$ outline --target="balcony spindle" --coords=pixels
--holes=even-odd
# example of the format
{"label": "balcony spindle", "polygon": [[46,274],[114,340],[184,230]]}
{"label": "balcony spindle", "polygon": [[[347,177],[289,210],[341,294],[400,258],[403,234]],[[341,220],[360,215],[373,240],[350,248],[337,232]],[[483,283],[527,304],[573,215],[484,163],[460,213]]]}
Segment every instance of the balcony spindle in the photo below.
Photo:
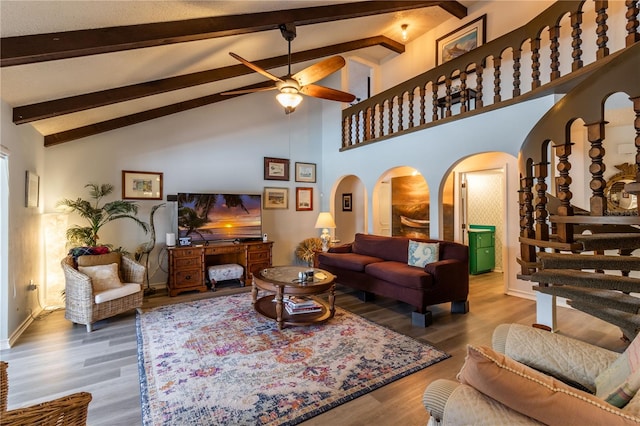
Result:
{"label": "balcony spindle", "polygon": [[582,11],[577,11],[571,14],[572,40],[572,71],[576,71],[583,67],[583,62],[581,58],[583,51],[581,50],[582,40],[581,36],[582,32]]}
{"label": "balcony spindle", "polygon": [[413,90],[408,93],[408,99],[409,103],[408,107],[409,111],[408,120],[408,127],[413,129],[414,125],[414,97],[415,87]]}
{"label": "balcony spindle", "polygon": [[639,9],[637,0],[626,0],[627,10],[625,16],[627,20],[627,26],[626,24],[627,33],[626,40],[625,38],[627,48],[636,42],[640,41],[640,35],[638,32],[638,28],[640,24],[638,20]]}
{"label": "balcony spindle", "polygon": [[549,29],[550,41],[551,41],[550,48],[551,69],[550,80],[553,81],[561,76],[559,69],[560,65],[559,56],[559,44],[560,26],[556,25]]}
{"label": "balcony spindle", "polygon": [[438,109],[439,111],[438,104],[438,85],[435,81],[432,86],[432,121],[436,122],[439,118]]}
{"label": "balcony spindle", "polygon": [[476,95],[474,103],[474,109],[481,108],[484,106],[483,101],[483,66],[479,64],[476,67]]}
{"label": "balcony spindle", "polygon": [[549,226],[547,220],[548,215],[547,206],[548,200],[546,196],[547,190],[547,185],[545,181],[548,175],[549,162],[541,162],[534,165],[534,171],[536,182],[535,188],[536,192],[535,203],[535,238],[538,240],[549,240]]}
{"label": "balcony spindle", "polygon": [[421,85],[419,89],[419,93],[420,99],[419,103],[420,107],[419,121],[420,125],[422,125],[426,123],[426,90],[424,85]]}
{"label": "balcony spindle", "polygon": [[608,16],[606,12],[608,7],[608,0],[595,0],[595,7],[597,15],[596,18],[597,27],[596,31],[597,35],[597,44],[598,48],[596,56],[598,60],[604,58],[610,54],[607,45],[609,39],[607,34],[608,28],[607,22]]}
{"label": "balcony spindle", "polygon": [[[556,181],[557,185],[556,197],[561,201],[557,211],[558,216],[573,216],[574,212],[571,201],[573,195],[570,190],[570,186],[572,179],[570,176],[571,164],[569,160],[571,153],[571,149],[572,143],[569,142],[562,145],[555,146],[556,154],[558,158],[557,168],[559,175]],[[557,223],[557,237],[560,242],[570,243],[573,242],[573,224],[567,223]]]}
{"label": "balcony spindle", "polygon": [[532,74],[532,90],[537,88],[541,86],[540,74],[540,39],[541,38],[537,37],[531,40]]}
{"label": "balcony spindle", "polygon": [[393,113],[394,105],[393,98],[390,98],[388,104],[388,134],[392,134],[394,133],[393,126]]}
{"label": "balcony spindle", "polygon": [[401,132],[404,128],[404,110],[403,106],[404,102],[404,97],[406,92],[403,92],[398,98],[397,107],[398,105],[398,114],[397,112],[398,121],[397,130]]}
{"label": "balcony spindle", "polygon": [[521,83],[521,74],[520,70],[521,66],[521,59],[522,49],[514,49],[513,54],[513,93],[512,97],[514,98],[521,95],[521,91],[520,87]]}
{"label": "balcony spindle", "polygon": [[493,59],[494,65],[494,103],[498,103],[501,102],[501,73],[500,69],[501,63],[501,57],[497,57]]}

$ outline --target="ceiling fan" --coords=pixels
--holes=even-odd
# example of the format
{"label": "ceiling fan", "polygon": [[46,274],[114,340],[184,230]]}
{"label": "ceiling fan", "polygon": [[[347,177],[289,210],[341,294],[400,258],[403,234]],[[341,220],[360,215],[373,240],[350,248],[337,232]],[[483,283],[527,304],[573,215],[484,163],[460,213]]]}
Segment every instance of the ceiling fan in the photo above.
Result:
{"label": "ceiling fan", "polygon": [[288,43],[288,75],[282,78],[275,76],[267,71],[232,52],[228,53],[233,57],[254,71],[274,81],[274,86],[263,88],[248,89],[231,91],[222,93],[224,95],[241,94],[278,89],[280,93],[276,97],[278,101],[285,109],[286,114],[292,113],[302,100],[301,94],[324,99],[350,103],[355,100],[355,96],[349,93],[315,84],[314,83],[342,68],[345,64],[345,60],[340,56],[333,56],[308,67],[292,75],[291,70],[291,42],[296,36],[296,30],[294,24],[281,24],[279,27],[282,35]]}

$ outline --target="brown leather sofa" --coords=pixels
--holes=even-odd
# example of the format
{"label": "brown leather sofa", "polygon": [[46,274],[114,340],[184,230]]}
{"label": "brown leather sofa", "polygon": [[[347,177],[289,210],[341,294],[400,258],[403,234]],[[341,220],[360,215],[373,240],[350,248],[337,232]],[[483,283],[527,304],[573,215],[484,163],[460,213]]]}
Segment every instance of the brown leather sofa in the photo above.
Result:
{"label": "brown leather sofa", "polygon": [[352,243],[330,248],[328,252],[317,252],[315,258],[314,266],[328,271],[337,276],[337,283],[365,292],[365,299],[372,294],[395,299],[417,307],[412,314],[413,325],[428,326],[432,321],[432,313],[426,309],[429,305],[451,302],[451,313],[468,313],[469,269],[469,254],[467,246],[456,242],[410,238],[416,242],[438,243],[439,249],[439,259],[422,267],[408,265],[409,237],[388,237],[358,233]]}

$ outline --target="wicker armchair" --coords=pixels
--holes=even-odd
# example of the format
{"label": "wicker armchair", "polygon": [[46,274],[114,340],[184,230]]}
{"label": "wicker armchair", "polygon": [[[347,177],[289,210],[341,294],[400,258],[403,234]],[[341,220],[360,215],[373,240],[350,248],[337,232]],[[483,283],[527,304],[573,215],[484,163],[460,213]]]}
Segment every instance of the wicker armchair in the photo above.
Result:
{"label": "wicker armchair", "polygon": [[72,426],[85,425],[87,421],[88,406],[92,398],[92,394],[85,392],[79,392],[50,401],[27,407],[7,411],[8,381],[7,369],[9,365],[5,362],[0,362],[0,425],[5,426],[21,426],[26,425],[51,426]]}
{"label": "wicker armchair", "polygon": [[120,272],[123,283],[134,283],[139,285],[139,291],[111,300],[96,303],[96,294],[93,289],[91,278],[77,270],[74,266],[74,262],[72,256],[66,256],[61,263],[65,277],[65,318],[75,323],[87,325],[87,332],[91,332],[93,323],[142,306],[143,294],[143,282],[146,268],[134,261],[124,256],[121,257],[121,265]]}

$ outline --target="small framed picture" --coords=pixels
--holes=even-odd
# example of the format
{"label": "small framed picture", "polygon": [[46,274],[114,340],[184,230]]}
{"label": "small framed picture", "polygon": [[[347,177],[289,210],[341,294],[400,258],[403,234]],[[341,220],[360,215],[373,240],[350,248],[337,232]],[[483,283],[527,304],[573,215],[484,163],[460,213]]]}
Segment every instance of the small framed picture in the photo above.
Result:
{"label": "small framed picture", "polygon": [[122,199],[128,199],[151,200],[162,200],[163,196],[163,173],[157,172],[131,171],[124,170],[122,172]]}
{"label": "small framed picture", "polygon": [[297,187],[296,190],[296,211],[313,211],[313,188],[309,187]]}
{"label": "small framed picture", "polygon": [[289,159],[275,158],[268,157],[264,157],[264,180],[276,180],[289,181],[289,167],[290,163]]}
{"label": "small framed picture", "polygon": [[295,162],[295,182],[303,182],[316,183],[316,163],[309,163]]}
{"label": "small framed picture", "polygon": [[288,188],[272,187],[264,187],[263,207],[266,209],[288,209]]}
{"label": "small framed picture", "polygon": [[352,211],[352,193],[343,193],[342,196],[342,211]]}

